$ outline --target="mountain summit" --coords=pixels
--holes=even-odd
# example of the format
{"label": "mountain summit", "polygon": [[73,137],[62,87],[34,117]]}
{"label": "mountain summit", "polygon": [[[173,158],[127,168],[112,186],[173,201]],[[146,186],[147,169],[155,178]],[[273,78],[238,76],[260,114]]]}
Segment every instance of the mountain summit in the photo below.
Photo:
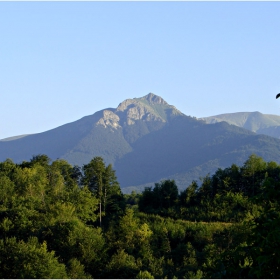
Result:
{"label": "mountain summit", "polygon": [[161,97],[156,95],[152,93],[149,93],[149,94],[141,98],[138,99],[142,100],[146,100],[151,104],[161,104],[168,105],[166,101],[161,98]]}
{"label": "mountain summit", "polygon": [[163,98],[152,93],[140,98],[127,99],[119,104],[117,108],[109,108],[102,110],[71,123],[66,124],[51,130],[41,133],[29,135],[22,137],[11,137],[0,141],[0,160],[4,160],[10,158],[17,162],[30,159],[35,154],[46,154],[53,159],[59,158],[63,158],[67,160],[71,163],[81,165],[88,162],[94,156],[99,155],[103,157],[107,163],[114,163],[116,160],[132,150],[131,144],[143,136],[161,128],[174,117],[185,115],[173,106],[168,104]]}
{"label": "mountain summit", "polygon": [[246,129],[223,122],[208,124],[204,121],[186,116],[159,96],[149,93],[148,95],[138,98],[128,99],[120,103],[117,108],[109,108],[102,110],[71,123],[66,124],[48,131],[41,133],[29,135],[19,138],[14,137],[0,142],[0,162],[10,157],[15,163],[30,159],[33,155],[46,154],[52,159],[62,158],[75,165],[81,166],[88,163],[94,156],[102,156],[107,164],[112,163],[122,188],[128,191],[140,186],[150,186],[163,179],[175,179],[180,188],[185,188],[193,180],[197,180],[208,173],[215,172],[217,168],[229,167],[233,162],[241,166],[253,152],[268,161],[277,161],[280,157],[280,140],[264,135],[258,135]]}
{"label": "mountain summit", "polygon": [[119,104],[119,105],[115,111],[116,115],[120,112],[125,112],[125,118],[127,118],[127,124],[134,124],[134,121],[138,120],[153,121],[151,120],[161,121],[165,122],[170,116],[175,115],[184,115],[173,106],[168,104],[163,98],[152,93],[149,94],[141,98],[128,99]]}
{"label": "mountain summit", "polygon": [[[150,93],[144,97],[138,98],[128,99],[119,104],[116,109],[106,109],[101,111],[102,117],[98,120],[97,125],[101,125],[105,127],[110,127],[113,129],[118,129],[122,128],[124,131],[124,136],[129,143],[132,141],[133,142],[138,138],[135,134],[136,129],[139,137],[140,137],[154,129],[150,127],[152,122],[154,127],[160,127],[164,123],[171,119],[172,117],[180,115],[184,115],[175,107],[169,104],[163,99],[161,97],[151,93]],[[131,135],[129,126],[133,125],[137,126],[133,130],[133,135]],[[143,122],[142,123],[139,128],[139,121]]]}

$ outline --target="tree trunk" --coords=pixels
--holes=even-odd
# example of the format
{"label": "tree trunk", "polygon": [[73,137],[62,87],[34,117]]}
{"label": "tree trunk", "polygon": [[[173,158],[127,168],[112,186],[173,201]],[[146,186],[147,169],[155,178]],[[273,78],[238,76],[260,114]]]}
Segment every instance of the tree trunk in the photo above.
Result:
{"label": "tree trunk", "polygon": [[101,219],[102,221],[101,215],[102,211],[101,210],[101,197],[100,199],[100,203],[99,203],[100,205],[99,209],[100,207],[100,212],[99,210],[100,214],[100,228],[101,226]]}

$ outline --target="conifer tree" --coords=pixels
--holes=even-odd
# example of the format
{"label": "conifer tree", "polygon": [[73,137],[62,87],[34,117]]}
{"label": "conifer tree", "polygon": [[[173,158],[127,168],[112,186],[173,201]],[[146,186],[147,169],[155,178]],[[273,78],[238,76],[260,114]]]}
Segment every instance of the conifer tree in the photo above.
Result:
{"label": "conifer tree", "polygon": [[94,157],[89,163],[83,166],[83,170],[84,174],[82,181],[84,185],[88,186],[92,193],[98,198],[99,202],[99,215],[100,225],[101,227],[102,216],[105,216],[107,208],[112,212],[112,210],[117,210],[118,206],[114,202],[118,204],[118,200],[123,201],[121,200],[125,200],[119,198],[123,198],[119,184],[116,176],[111,164],[106,167],[102,157]]}

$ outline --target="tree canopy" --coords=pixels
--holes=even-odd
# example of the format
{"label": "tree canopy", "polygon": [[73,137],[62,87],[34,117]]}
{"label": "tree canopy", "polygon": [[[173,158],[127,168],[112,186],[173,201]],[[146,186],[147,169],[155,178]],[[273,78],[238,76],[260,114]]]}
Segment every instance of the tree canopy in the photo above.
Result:
{"label": "tree canopy", "polygon": [[123,195],[112,165],[106,165],[102,157],[94,157],[89,163],[79,167],[70,165],[67,161],[60,159],[53,161],[45,155],[36,155],[31,160],[17,164],[8,159],[0,164],[0,278],[133,278],[137,279],[174,278],[280,278],[279,254],[280,212],[280,166],[275,162],[267,162],[253,154],[240,166],[233,164],[228,168],[216,170],[214,174],[206,176],[201,182],[194,181],[180,193],[174,180],[164,180],[146,189],[141,193],[133,192],[129,195]]}

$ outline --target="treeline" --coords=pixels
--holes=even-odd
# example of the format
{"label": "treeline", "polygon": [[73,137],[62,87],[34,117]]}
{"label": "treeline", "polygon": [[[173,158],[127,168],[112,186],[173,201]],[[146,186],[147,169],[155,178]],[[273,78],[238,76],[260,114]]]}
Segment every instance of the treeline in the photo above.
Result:
{"label": "treeline", "polygon": [[146,188],[141,194],[133,192],[129,195],[123,195],[114,171],[111,165],[106,166],[102,158],[96,157],[83,167],[73,166],[63,160],[52,161],[45,155],[33,156],[30,161],[16,164],[9,160],[0,163],[0,278],[151,278],[280,278],[280,166],[274,162],[266,162],[253,154],[241,167],[234,165],[228,168],[217,170],[214,175],[202,178],[202,183],[194,182],[183,191],[179,192],[175,182],[168,180],[155,184],[154,188]]}
{"label": "treeline", "polygon": [[252,154],[241,168],[234,164],[230,167],[225,169],[218,169],[214,175],[203,178],[201,186],[195,181],[183,191],[179,193],[175,182],[168,180],[160,183],[156,183],[154,188],[146,188],[139,200],[139,210],[146,213],[155,214],[194,221],[201,221],[210,222],[214,221],[227,222],[240,222],[255,213],[262,205],[256,204],[254,198],[264,195],[267,190],[267,184],[274,184],[279,182],[280,178],[280,166],[274,162],[270,162],[266,163],[262,158]]}

